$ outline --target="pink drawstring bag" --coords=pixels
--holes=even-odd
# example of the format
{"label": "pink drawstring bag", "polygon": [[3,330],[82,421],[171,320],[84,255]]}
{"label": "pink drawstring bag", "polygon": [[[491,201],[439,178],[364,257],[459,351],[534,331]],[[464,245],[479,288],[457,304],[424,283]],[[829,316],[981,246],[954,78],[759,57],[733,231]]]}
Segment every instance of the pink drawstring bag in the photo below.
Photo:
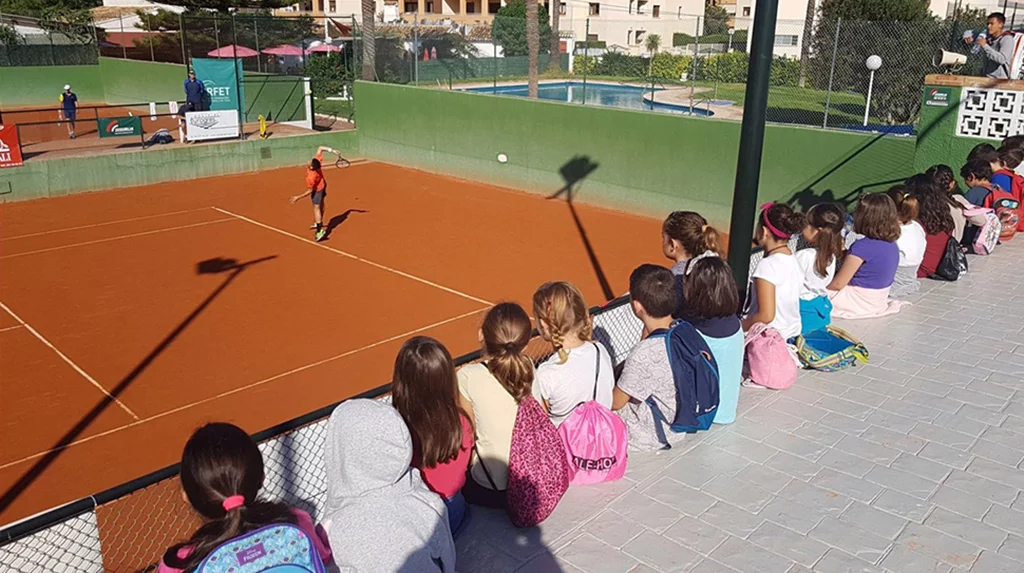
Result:
{"label": "pink drawstring bag", "polygon": [[557,431],[540,404],[529,394],[520,402],[513,429],[509,460],[509,468],[507,490],[507,509],[511,522],[517,527],[531,527],[540,523],[549,516],[569,487],[570,471],[565,457],[564,448]]}
{"label": "pink drawstring bag", "polygon": [[759,385],[772,389],[782,390],[791,386],[797,378],[797,366],[780,333],[776,330],[762,323],[755,323],[745,336],[745,344],[744,377]]}
{"label": "pink drawstring bag", "polygon": [[572,483],[585,485],[614,481],[623,477],[627,467],[627,444],[628,440],[626,426],[620,418],[596,400],[597,389],[600,372],[600,346],[595,344],[597,352],[597,362],[592,400],[577,405],[559,427],[559,434],[565,447]]}

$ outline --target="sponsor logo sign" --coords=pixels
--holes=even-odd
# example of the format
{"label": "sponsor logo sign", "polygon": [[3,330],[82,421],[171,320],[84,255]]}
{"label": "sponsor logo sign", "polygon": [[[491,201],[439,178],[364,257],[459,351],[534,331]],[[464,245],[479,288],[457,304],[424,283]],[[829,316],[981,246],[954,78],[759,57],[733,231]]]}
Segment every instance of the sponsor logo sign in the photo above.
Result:
{"label": "sponsor logo sign", "polygon": [[237,138],[240,133],[237,110],[230,110],[187,112],[185,115],[187,128],[187,138],[191,141],[197,141],[227,138]]}
{"label": "sponsor logo sign", "polygon": [[98,118],[98,129],[100,137],[142,136],[143,134],[141,117],[135,116],[111,118]]}
{"label": "sponsor logo sign", "polygon": [[21,166],[23,163],[20,144],[16,127],[13,123],[6,125],[0,125],[0,168]]}

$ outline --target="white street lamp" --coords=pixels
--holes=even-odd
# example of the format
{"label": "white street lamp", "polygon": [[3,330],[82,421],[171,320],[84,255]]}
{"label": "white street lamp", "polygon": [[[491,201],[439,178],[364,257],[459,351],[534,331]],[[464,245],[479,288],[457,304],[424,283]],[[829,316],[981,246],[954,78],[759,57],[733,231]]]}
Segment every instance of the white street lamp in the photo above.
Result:
{"label": "white street lamp", "polygon": [[882,65],[882,60],[880,56],[876,55],[872,55],[867,58],[865,64],[870,73],[869,78],[869,84],[867,94],[863,124],[866,127],[868,123],[873,86],[873,82],[875,73]]}
{"label": "white street lamp", "polygon": [[733,41],[733,37],[735,33],[735,28],[729,28],[728,33],[729,37],[728,44],[727,53],[731,53],[732,45]]}

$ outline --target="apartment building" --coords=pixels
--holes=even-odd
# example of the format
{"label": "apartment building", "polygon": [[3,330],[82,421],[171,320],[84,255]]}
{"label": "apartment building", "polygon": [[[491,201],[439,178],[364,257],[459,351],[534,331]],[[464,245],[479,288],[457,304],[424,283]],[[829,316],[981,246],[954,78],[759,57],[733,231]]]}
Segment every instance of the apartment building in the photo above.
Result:
{"label": "apartment building", "polygon": [[[625,52],[640,53],[645,51],[644,44],[650,34],[660,34],[664,48],[670,46],[675,31],[694,35],[704,10],[704,0],[538,0],[550,11],[552,1],[558,2],[561,32],[571,31],[577,40],[588,39],[595,42],[604,42],[608,48]],[[489,26],[494,16],[505,2],[501,0],[376,0],[378,21],[387,23],[417,21],[430,24],[447,23]],[[304,0],[304,2],[277,11],[283,14],[303,13],[318,17],[340,18],[361,17],[361,4],[359,0]]]}

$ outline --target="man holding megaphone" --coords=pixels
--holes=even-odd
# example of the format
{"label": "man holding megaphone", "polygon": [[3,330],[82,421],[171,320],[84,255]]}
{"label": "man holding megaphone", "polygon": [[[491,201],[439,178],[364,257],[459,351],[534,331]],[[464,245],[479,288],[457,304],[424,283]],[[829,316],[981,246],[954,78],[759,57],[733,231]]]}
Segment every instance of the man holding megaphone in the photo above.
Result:
{"label": "man holding megaphone", "polygon": [[972,32],[964,32],[964,42],[969,45],[973,44],[983,52],[987,60],[983,69],[985,75],[990,78],[999,79],[1010,79],[1010,69],[1014,54],[1015,43],[1014,32],[1004,32],[1005,20],[1005,15],[999,12],[994,12],[988,16],[987,21],[986,31],[981,33],[975,38]]}

